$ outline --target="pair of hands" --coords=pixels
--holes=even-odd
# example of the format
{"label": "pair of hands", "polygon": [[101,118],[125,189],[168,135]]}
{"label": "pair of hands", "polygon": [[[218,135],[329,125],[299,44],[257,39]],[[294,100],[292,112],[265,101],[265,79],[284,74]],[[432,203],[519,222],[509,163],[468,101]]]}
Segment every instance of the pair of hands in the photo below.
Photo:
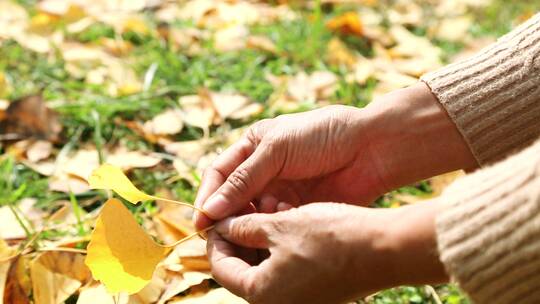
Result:
{"label": "pair of hands", "polygon": [[[395,211],[370,209],[349,205],[332,203],[304,204],[328,201],[364,205],[390,189],[443,172],[475,166],[473,158],[455,127],[424,84],[391,93],[363,110],[341,106],[334,106],[299,114],[285,115],[273,119],[260,121],[250,128],[244,137],[220,155],[205,172],[195,204],[206,211],[207,216],[196,212],[195,223],[199,230],[218,220],[216,229],[209,234],[208,249],[214,276],[223,286],[254,303],[337,303],[368,294],[376,290],[398,284],[430,282],[443,279],[445,275],[435,254],[434,215],[438,207],[435,203],[420,210],[416,207]],[[419,257],[426,266],[423,273],[409,266]],[[439,141],[442,134],[446,141]]]}

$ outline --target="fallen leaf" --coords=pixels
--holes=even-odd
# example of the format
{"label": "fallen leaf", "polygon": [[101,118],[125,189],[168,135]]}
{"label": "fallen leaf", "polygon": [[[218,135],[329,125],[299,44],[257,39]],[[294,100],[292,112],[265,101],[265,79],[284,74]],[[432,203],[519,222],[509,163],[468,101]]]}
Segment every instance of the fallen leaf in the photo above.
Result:
{"label": "fallen leaf", "polygon": [[95,303],[104,304],[127,304],[128,300],[128,297],[121,293],[119,297],[120,298],[118,302],[116,302],[112,295],[109,293],[103,284],[95,284],[90,286],[82,288],[78,297],[77,304],[97,304]]}
{"label": "fallen leaf", "polygon": [[358,56],[351,51],[339,38],[335,37],[329,41],[327,48],[327,59],[330,64],[337,65],[353,66],[358,60]]}
{"label": "fallen leaf", "polygon": [[434,35],[439,39],[451,41],[455,42],[467,40],[468,31],[472,24],[472,18],[468,16],[458,16],[460,17],[446,18],[441,20],[438,26]]}
{"label": "fallen leaf", "polygon": [[244,26],[240,25],[229,27],[217,30],[214,35],[214,48],[218,51],[222,52],[233,51],[242,49],[246,48],[246,41],[249,33],[248,29]]}
{"label": "fallen leaf", "polygon": [[157,264],[164,256],[167,249],[156,244],[144,231],[138,224],[126,207],[117,199],[109,199],[105,204],[98,218],[87,249],[86,263],[90,269],[94,278],[102,282],[110,293],[126,292],[130,294],[138,293],[151,279]]}
{"label": "fallen leaf", "polygon": [[38,140],[30,145],[26,151],[27,160],[34,163],[43,160],[47,158],[51,155],[53,146],[51,142],[42,140]]}
{"label": "fallen leaf", "polygon": [[212,124],[216,115],[215,111],[211,104],[207,103],[201,96],[197,95],[189,95],[180,97],[179,102],[182,112],[184,122],[189,125],[198,127],[206,131]]}
{"label": "fallen leaf", "polygon": [[54,142],[59,141],[59,137],[62,127],[58,119],[58,115],[52,110],[47,107],[41,96],[30,96],[15,101],[10,104],[6,111],[5,119],[0,122],[0,134],[14,134],[23,138],[36,138]]}
{"label": "fallen leaf", "polygon": [[35,303],[40,304],[53,304],[62,303],[69,297],[78,290],[81,285],[81,282],[75,279],[69,277],[63,274],[54,272],[47,268],[37,260],[30,263],[30,268],[33,290],[33,295]]}
{"label": "fallen leaf", "polygon": [[181,299],[168,302],[171,304],[247,304],[247,302],[241,298],[234,295],[224,288],[218,288],[211,290],[205,294],[189,295]]}
{"label": "fallen leaf", "polygon": [[[223,120],[234,117],[238,119],[242,118],[246,118],[253,114],[261,113],[263,109],[261,105],[256,103],[252,103],[247,97],[237,94],[207,92],[206,98],[209,98],[211,102],[218,114],[221,119]],[[247,107],[254,107],[249,111],[245,111]]]}
{"label": "fallen leaf", "polygon": [[179,133],[182,130],[183,126],[182,112],[177,109],[170,109],[157,115],[149,121],[145,122],[143,128],[145,132],[156,135],[171,135]]}
{"label": "fallen leaf", "polygon": [[13,259],[9,269],[6,283],[4,287],[3,303],[26,304],[30,304],[31,282],[30,277],[28,271],[28,263],[25,256],[19,256]]}
{"label": "fallen leaf", "polygon": [[363,28],[362,23],[357,12],[347,12],[331,19],[326,23],[327,28],[333,31],[336,31],[346,35],[350,35],[361,36],[363,35]]}
{"label": "fallen leaf", "polygon": [[72,193],[76,195],[86,192],[90,189],[87,182],[79,177],[69,174],[59,174],[61,175],[56,175],[49,178],[49,188],[51,191],[55,191],[67,193]]}
{"label": "fallen leaf", "polygon": [[172,298],[177,295],[187,290],[191,287],[200,284],[204,281],[212,278],[209,274],[200,272],[187,271],[189,272],[185,272],[180,276],[174,276],[172,280],[167,287],[159,299],[158,304],[164,303]]}
{"label": "fallen leaf", "polygon": [[[21,239],[27,237],[26,232],[9,206],[2,206],[0,209],[0,239]],[[24,214],[25,225],[29,221],[37,228],[41,227],[41,222],[43,214],[40,210],[33,207],[37,200],[34,199],[27,198],[18,202],[18,207],[16,211],[19,211]]]}
{"label": "fallen leaf", "polygon": [[161,158],[145,154],[141,152],[137,151],[129,151],[124,148],[120,148],[107,156],[107,163],[119,167],[123,170],[128,170],[134,168],[148,168],[156,166],[161,160]]}
{"label": "fallen leaf", "polygon": [[162,267],[158,267],[154,272],[152,278],[148,284],[141,290],[135,294],[130,296],[130,303],[139,303],[143,304],[150,303],[156,303],[160,298],[160,297],[165,290],[167,286],[168,274],[166,270]]}
{"label": "fallen leaf", "polygon": [[14,250],[7,245],[5,241],[1,238],[0,239],[0,299],[3,299],[4,295],[4,289],[6,284],[8,272],[10,268],[11,264],[11,259],[6,259],[14,254]]}
{"label": "fallen leaf", "polygon": [[137,189],[118,167],[108,164],[104,164],[93,171],[88,180],[91,189],[111,189],[123,198],[132,203],[135,204],[141,201],[152,200],[155,198]]}
{"label": "fallen leaf", "polygon": [[257,35],[252,35],[247,38],[246,45],[246,47],[249,48],[259,50],[270,53],[271,54],[278,54],[278,51],[279,52],[277,47],[271,39],[265,36]]}
{"label": "fallen leaf", "polygon": [[196,164],[203,155],[205,155],[209,148],[210,142],[206,139],[195,140],[174,142],[166,143],[164,146],[165,151],[169,153],[174,154],[180,158],[189,162],[192,164]]}
{"label": "fallen leaf", "polygon": [[79,281],[83,284],[90,282],[91,278],[90,272],[84,261],[84,255],[79,253],[56,251],[49,251],[41,254],[35,261],[39,262],[44,267],[50,271],[64,275],[75,280]]}
{"label": "fallen leaf", "polygon": [[338,79],[334,73],[326,71],[317,71],[309,75],[304,72],[300,72],[291,79],[289,81],[287,85],[287,90],[290,96],[295,100],[301,102],[312,102],[312,103],[331,96],[335,90]]}

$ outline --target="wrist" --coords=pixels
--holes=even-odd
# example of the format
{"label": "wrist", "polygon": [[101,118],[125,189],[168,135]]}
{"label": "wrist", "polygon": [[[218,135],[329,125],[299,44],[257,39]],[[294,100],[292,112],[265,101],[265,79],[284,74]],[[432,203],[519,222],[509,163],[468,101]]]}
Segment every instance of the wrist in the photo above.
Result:
{"label": "wrist", "polygon": [[366,108],[363,114],[369,133],[369,138],[366,139],[375,164],[379,168],[380,176],[387,186],[388,190],[439,174],[460,169],[471,169],[477,167],[477,163],[465,141],[454,123],[432,93],[426,84],[420,82],[410,87],[392,92],[375,101]]}
{"label": "wrist", "polygon": [[432,284],[442,283],[448,281],[448,276],[442,263],[439,258],[437,246],[436,226],[435,222],[436,216],[441,210],[442,206],[440,202],[436,200],[432,200],[396,209],[396,212],[388,216],[388,223],[386,231],[386,242],[389,244],[391,255],[390,263],[394,274],[394,284],[399,285],[409,285]]}

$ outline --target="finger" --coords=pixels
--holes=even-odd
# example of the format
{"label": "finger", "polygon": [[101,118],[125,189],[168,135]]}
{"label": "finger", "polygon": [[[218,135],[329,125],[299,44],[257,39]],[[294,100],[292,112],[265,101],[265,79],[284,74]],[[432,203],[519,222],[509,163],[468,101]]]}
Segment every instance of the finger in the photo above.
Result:
{"label": "finger", "polygon": [[276,207],[276,211],[280,212],[281,211],[286,211],[293,208],[294,207],[290,204],[283,202],[279,202]]}
{"label": "finger", "polygon": [[[200,208],[203,204],[203,202],[225,182],[227,175],[245,160],[255,149],[252,142],[244,138],[234,144],[217,157],[209,168],[206,169],[203,176],[195,202],[195,206]],[[196,211],[193,218],[195,225],[198,230],[201,230],[211,225],[213,221],[203,214],[197,211]]]}
{"label": "finger", "polygon": [[274,144],[262,143],[258,146],[253,154],[252,154],[230,174],[224,184],[204,203],[203,208],[211,219],[216,220],[222,219],[228,216],[235,214],[254,198],[272,179],[278,175],[282,167],[285,152]]}
{"label": "finger", "polygon": [[270,194],[266,194],[262,196],[262,197],[259,201],[259,210],[257,210],[261,213],[275,213],[276,211],[276,207],[279,202],[277,198]]}
{"label": "finger", "polygon": [[244,296],[248,294],[249,284],[245,284],[253,278],[257,270],[257,266],[252,266],[243,260],[235,256],[236,252],[234,246],[222,238],[219,234],[214,231],[210,231],[207,246],[208,255],[212,268],[212,273],[217,282],[230,291],[240,296]]}
{"label": "finger", "polygon": [[[210,167],[205,170],[197,195],[194,205],[200,208],[212,193],[214,193],[226,180],[229,175],[254,152],[258,143],[267,131],[272,125],[272,120],[262,120],[252,126],[240,140],[232,145],[216,158]],[[199,212],[195,212],[193,218],[196,228],[200,230],[212,225],[213,221]]]}
{"label": "finger", "polygon": [[268,214],[255,213],[236,217],[231,217],[221,221],[216,224],[215,229],[223,238],[233,243],[244,247],[261,249],[265,249],[269,248],[268,232],[270,232],[270,227],[269,222],[273,220]]}

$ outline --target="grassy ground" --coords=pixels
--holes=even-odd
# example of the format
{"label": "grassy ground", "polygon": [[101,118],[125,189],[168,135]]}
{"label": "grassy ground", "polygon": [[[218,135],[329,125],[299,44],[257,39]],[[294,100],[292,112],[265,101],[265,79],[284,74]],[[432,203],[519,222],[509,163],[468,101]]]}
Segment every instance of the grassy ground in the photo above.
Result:
{"label": "grassy ground", "polygon": [[[369,103],[375,82],[370,81],[364,86],[347,83],[344,78],[345,72],[341,67],[328,64],[323,58],[331,34],[324,26],[324,21],[340,12],[339,11],[305,11],[305,17],[295,21],[253,27],[252,32],[270,36],[279,49],[290,56],[280,56],[249,49],[234,52],[220,53],[213,50],[212,45],[206,45],[203,54],[190,56],[173,51],[170,46],[150,35],[141,35],[133,32],[123,33],[123,38],[135,45],[131,62],[138,75],[144,75],[152,65],[157,65],[156,80],[145,92],[119,97],[110,97],[103,86],[90,85],[69,75],[61,58],[39,55],[26,50],[13,41],[4,43],[0,48],[0,70],[10,77],[11,88],[9,92],[0,92],[9,100],[41,92],[46,100],[62,99],[74,101],[54,107],[60,114],[65,129],[63,141],[74,150],[86,142],[94,142],[98,148],[105,143],[121,140],[132,149],[158,151],[162,149],[149,142],[125,125],[115,123],[118,118],[143,121],[176,104],[179,97],[188,94],[195,94],[201,86],[217,91],[231,89],[264,104],[273,92],[273,88],[265,78],[266,73],[291,75],[303,70],[331,70],[341,77],[339,87],[332,99],[333,102],[361,107]],[[0,161],[0,201],[2,205],[14,203],[25,197],[36,197],[44,210],[54,208],[52,203],[60,199],[69,199],[70,195],[49,191],[47,179],[9,157],[1,156]],[[477,23],[470,31],[477,37],[501,35],[509,30],[517,19],[540,8],[534,1],[510,1],[497,0],[486,9],[477,12]],[[368,303],[436,303],[431,288],[421,287],[401,287],[381,292],[369,298]],[[130,176],[136,185],[150,193],[175,174],[163,171],[134,170]],[[83,42],[94,42],[104,37],[114,38],[114,31],[106,25],[96,24],[73,38]],[[454,285],[442,285],[433,287],[444,304],[469,303],[466,298]],[[181,199],[193,201],[196,189],[182,180],[166,184]],[[430,195],[431,190],[429,181],[398,190],[398,192],[416,196]],[[177,136],[177,141],[202,137],[202,130],[188,127]],[[438,41],[448,59],[462,48],[460,44]],[[370,51],[363,40],[347,41],[350,47],[368,56]],[[88,192],[70,199],[83,202],[102,194],[96,192]],[[386,208],[393,203],[390,195],[379,200],[378,205]],[[133,209],[135,213],[146,212],[153,207],[148,203]],[[271,117],[281,114],[268,108],[258,118]],[[96,200],[82,205],[88,212],[96,208]],[[33,7],[34,1],[20,1],[29,7]],[[190,27],[190,24],[177,23],[175,27]],[[81,235],[89,233],[83,229]],[[422,28],[416,31],[422,35]]]}

